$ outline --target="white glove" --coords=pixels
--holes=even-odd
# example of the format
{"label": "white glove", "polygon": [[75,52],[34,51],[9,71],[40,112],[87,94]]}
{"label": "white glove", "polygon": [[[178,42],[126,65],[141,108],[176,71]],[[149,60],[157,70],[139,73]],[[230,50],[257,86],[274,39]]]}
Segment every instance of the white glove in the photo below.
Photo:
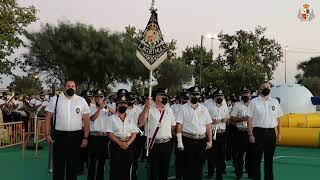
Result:
{"label": "white glove", "polygon": [[180,133],[175,134],[177,135],[177,148],[182,151],[184,150],[184,148],[182,140],[182,134]]}
{"label": "white glove", "polygon": [[212,147],[212,141],[208,142],[207,143],[206,150],[213,148]]}

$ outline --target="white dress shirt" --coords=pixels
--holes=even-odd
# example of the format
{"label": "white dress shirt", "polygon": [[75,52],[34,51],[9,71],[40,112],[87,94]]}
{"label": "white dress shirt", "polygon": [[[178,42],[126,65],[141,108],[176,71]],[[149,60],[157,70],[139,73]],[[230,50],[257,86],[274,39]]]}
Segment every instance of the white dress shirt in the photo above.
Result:
{"label": "white dress shirt", "polygon": [[218,121],[220,123],[218,123],[214,126],[217,126],[217,129],[225,130],[226,128],[226,122],[221,122],[221,120],[223,120],[227,118],[229,118],[229,108],[225,105],[218,106],[212,99],[211,101],[207,101],[207,103],[205,104],[209,112],[211,119]]}
{"label": "white dress shirt", "polygon": [[252,118],[252,127],[269,128],[273,128],[277,127],[278,123],[277,118],[280,118],[283,114],[281,107],[278,101],[274,98],[270,97],[269,96],[267,100],[264,100],[260,95],[259,97],[252,99],[249,104],[248,111],[248,116]]}
{"label": "white dress shirt", "polygon": [[[77,95],[75,95],[70,99],[67,98],[64,94],[65,93],[61,93],[59,96],[57,107],[57,111],[55,129],[61,131],[74,131],[81,130],[83,125],[82,120],[84,114],[89,114],[90,110],[88,105],[84,98],[81,97]],[[50,101],[47,106],[45,110],[49,112],[54,113],[57,96],[54,96]]]}
{"label": "white dress shirt", "polygon": [[[158,132],[156,136],[156,139],[167,138],[172,138],[172,126],[175,126],[176,124],[175,118],[172,110],[168,104],[166,105],[165,105],[164,109],[160,112],[157,108],[155,104],[153,104],[150,109],[150,116],[148,121],[146,122],[145,127],[145,133],[149,135],[147,136],[150,138],[152,138],[155,131],[158,125],[160,127]],[[164,111],[163,119],[162,120],[160,124],[159,123],[162,111]],[[149,134],[148,132],[148,125],[150,129]]]}
{"label": "white dress shirt", "polygon": [[[105,109],[101,109],[103,110],[100,110],[100,113],[96,120],[92,121],[90,121],[90,132],[106,132],[107,128],[107,121],[109,120],[108,117],[108,113]],[[95,114],[98,110],[99,109],[95,106],[91,106],[90,109],[90,117]]]}
{"label": "white dress shirt", "polygon": [[132,133],[138,133],[139,131],[137,124],[132,123],[133,119],[132,118],[134,117],[129,114],[126,114],[126,117],[124,121],[121,120],[118,116],[118,114],[114,114],[108,117],[110,118],[107,121],[107,127],[106,132],[113,133],[117,138],[122,139],[126,139],[130,137],[131,137]]}
{"label": "white dress shirt", "polygon": [[188,133],[190,133],[198,135],[202,135],[206,133],[206,125],[211,124],[212,122],[210,115],[206,107],[198,102],[198,107],[195,109],[193,109],[190,103],[185,103],[187,104],[182,105],[180,110],[178,113],[177,117],[176,122],[180,124],[183,124],[182,131]]}
{"label": "white dress shirt", "polygon": [[173,104],[171,107],[174,114],[176,120],[179,110],[180,110],[182,105],[180,104]]}
{"label": "white dress shirt", "polygon": [[139,116],[143,109],[141,109],[141,107],[137,105],[132,105],[134,106],[130,109],[127,109],[126,113],[133,117],[132,120],[132,122],[130,122],[138,125],[138,122]]}
{"label": "white dress shirt", "polygon": [[[248,106],[242,101],[240,102],[235,103],[233,107],[231,112],[231,116],[234,117],[240,118],[247,117],[248,115]],[[236,122],[236,125],[239,130],[246,130],[247,128],[247,121],[243,121],[241,122]]]}
{"label": "white dress shirt", "polygon": [[20,109],[24,107],[24,105],[23,101],[17,101],[17,106],[18,104],[17,110],[17,114],[18,112],[21,116],[26,117],[27,115],[27,114],[24,110]]}

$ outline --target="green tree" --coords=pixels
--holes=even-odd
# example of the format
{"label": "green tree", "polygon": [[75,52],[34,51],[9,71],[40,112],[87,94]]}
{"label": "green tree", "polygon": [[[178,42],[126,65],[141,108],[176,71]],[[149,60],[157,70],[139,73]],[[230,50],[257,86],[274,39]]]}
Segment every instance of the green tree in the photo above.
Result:
{"label": "green tree", "polygon": [[258,71],[264,75],[266,80],[271,80],[274,72],[283,55],[282,49],[280,44],[273,39],[270,39],[265,36],[266,28],[259,26],[256,27],[254,32],[250,31],[239,30],[233,35],[226,34],[220,33],[219,38],[220,43],[220,47],[224,52],[220,59],[224,66],[227,72],[234,72],[238,71],[244,66],[252,66],[252,71]]}
{"label": "green tree", "polygon": [[313,94],[315,96],[319,96],[320,94],[320,70],[319,72],[320,66],[320,57],[314,57],[310,59],[310,60],[302,62],[298,64],[297,69],[301,71],[301,73],[300,73],[295,76],[297,81],[297,83],[301,84],[308,88]]}
{"label": "green tree", "polygon": [[303,78],[302,82],[301,84],[303,85],[311,91],[314,96],[320,96],[320,77],[315,76],[313,77],[307,77]]}
{"label": "green tree", "polygon": [[14,76],[14,81],[10,83],[10,87],[12,87],[16,93],[28,95],[35,95],[39,94],[42,90],[41,83],[38,78],[29,78],[33,76],[29,76],[27,77],[25,76],[21,77],[19,76]]}
{"label": "green tree", "polygon": [[24,55],[25,60],[24,67],[31,67],[24,70],[36,73],[45,74],[49,78],[57,79],[61,82],[71,77],[75,79],[78,83],[86,88],[101,89],[107,89],[108,85],[111,85],[115,82],[126,82],[131,73],[131,68],[134,66],[135,60],[133,55],[135,52],[132,47],[121,33],[110,33],[109,31],[101,29],[99,31],[92,27],[79,23],[73,24],[66,22],[59,22],[57,27],[46,23],[42,28],[40,32],[33,32],[28,34],[27,37],[30,42],[28,46],[29,52]]}
{"label": "green tree", "polygon": [[298,83],[302,83],[304,78],[307,77],[320,77],[320,70],[319,72],[320,66],[320,56],[318,57],[314,57],[307,61],[302,62],[298,64],[297,69],[301,71],[303,71],[302,72],[295,76]]}
{"label": "green tree", "polygon": [[14,51],[14,50],[18,48],[24,44],[22,39],[25,32],[26,32],[25,28],[32,22],[36,21],[36,10],[34,6],[25,7],[19,6],[15,0],[0,0],[0,58],[0,73],[3,74],[11,75],[11,68],[14,64],[14,61],[8,59],[7,57],[11,55]]}
{"label": "green tree", "polygon": [[[219,33],[220,49],[224,52],[218,55],[217,59],[212,60],[212,52],[207,52],[204,48],[202,49],[198,46],[191,48],[188,47],[183,53],[182,58],[186,64],[195,68],[193,76],[196,78],[196,82],[200,82],[198,80],[200,72],[200,63],[201,67],[202,87],[206,87],[210,83],[220,88],[224,89],[226,94],[236,93],[239,92],[242,86],[250,86],[254,88],[258,87],[259,83],[264,80],[271,80],[273,73],[281,59],[283,53],[282,53],[280,44],[273,39],[270,39],[264,36],[266,29],[258,26],[254,32],[241,30],[237,31],[234,35]],[[202,62],[200,60],[202,56]]]}
{"label": "green tree", "polygon": [[179,59],[175,59],[173,60],[167,60],[162,63],[159,67],[159,69],[157,72],[156,77],[158,82],[158,86],[168,88],[169,92],[169,93],[173,94],[176,93],[182,89],[182,84],[191,81],[192,77],[192,68],[187,66]]}
{"label": "green tree", "polygon": [[[188,67],[192,68],[192,74],[195,79],[196,83],[199,84],[200,80],[200,70],[201,72],[201,76],[203,76],[206,68],[207,67],[211,66],[213,62],[213,54],[210,50],[210,52],[207,52],[205,48],[197,45],[190,47],[188,47],[182,52],[181,61],[183,61],[187,66]],[[202,79],[201,85],[203,86],[203,85],[207,83]]]}

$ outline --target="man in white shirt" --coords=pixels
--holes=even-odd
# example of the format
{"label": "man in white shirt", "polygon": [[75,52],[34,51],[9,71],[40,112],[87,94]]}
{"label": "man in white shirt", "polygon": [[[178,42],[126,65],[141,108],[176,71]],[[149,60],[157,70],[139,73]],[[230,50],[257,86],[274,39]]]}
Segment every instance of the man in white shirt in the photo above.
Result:
{"label": "man in white shirt", "polygon": [[[182,180],[184,168],[184,158],[183,151],[180,151],[177,146],[177,140],[175,139],[175,159],[175,163],[176,179],[178,180]],[[189,99],[189,95],[187,91],[187,89],[183,89],[183,91],[180,95],[180,104],[175,104],[170,107],[172,108],[175,118],[176,120],[177,118],[177,116],[182,106],[183,105],[187,103],[188,103]]]}
{"label": "man in white shirt", "polygon": [[[53,143],[51,136],[51,124],[53,120],[53,128],[54,142],[53,151],[53,180],[61,180],[65,179],[72,180],[76,180],[77,178],[76,172],[78,167],[80,156],[80,147],[83,148],[87,146],[89,133],[89,116],[90,110],[88,105],[84,98],[77,95],[75,95],[76,85],[74,80],[67,80],[64,85],[64,91],[58,96],[54,96],[51,100],[46,108],[46,138],[49,143]],[[52,117],[56,111],[55,118]]]}
{"label": "man in white shirt", "polygon": [[218,89],[216,89],[216,90],[213,94],[214,97],[212,101],[207,101],[206,106],[208,109],[211,119],[212,119],[214,132],[213,137],[213,148],[210,150],[208,150],[208,175],[210,179],[212,177],[214,173],[214,169],[216,169],[216,178],[217,180],[221,180],[223,179],[222,175],[225,167],[226,147],[226,123],[228,122],[229,116],[229,111],[227,107],[223,105],[224,98],[224,94],[222,90]]}
{"label": "man in white shirt", "polygon": [[153,101],[150,98],[147,102],[142,112],[139,117],[140,124],[145,125],[145,131],[149,139],[147,148],[149,148],[150,164],[150,175],[149,179],[154,180],[168,180],[168,175],[169,167],[172,151],[172,134],[175,130],[176,123],[175,118],[173,112],[168,103],[167,90],[168,89],[160,88],[152,93]]}
{"label": "man in white shirt", "polygon": [[249,88],[243,87],[241,90],[242,95],[241,97],[241,101],[234,104],[230,115],[231,117],[231,121],[235,123],[237,130],[235,136],[234,135],[235,149],[232,149],[236,151],[237,157],[235,164],[235,170],[237,178],[238,179],[239,179],[243,176],[243,172],[244,160],[245,159],[246,170],[248,174],[248,177],[252,177],[250,165],[252,162],[251,158],[252,154],[249,154],[249,139],[247,131],[248,110],[248,106],[250,102],[251,96],[251,91]]}
{"label": "man in white shirt", "polygon": [[[279,103],[276,99],[269,96],[270,92],[271,86],[269,82],[263,82],[260,86],[260,93],[259,97],[252,99],[249,105],[248,110],[248,129],[249,141],[254,144],[255,149],[253,169],[253,180],[261,180],[260,166],[263,155],[264,157],[264,172],[265,180],[274,180],[273,171],[273,158],[277,141],[279,142],[281,139],[281,127],[280,118],[283,114]],[[277,128],[278,135],[276,136],[275,128]]]}
{"label": "man in white shirt", "polygon": [[[94,98],[97,106],[90,107],[90,133],[88,145],[89,164],[87,180],[103,180],[104,178],[105,163],[106,161],[107,144],[108,140],[106,130],[107,130],[108,112],[104,108],[104,95],[102,91],[98,90],[93,93]],[[95,165],[98,164],[98,166]]]}
{"label": "man in white shirt", "polygon": [[177,146],[184,154],[184,166],[183,180],[202,180],[202,170],[203,164],[205,160],[206,154],[206,149],[210,149],[212,146],[212,125],[211,127],[212,120],[209,113],[207,108],[203,105],[199,103],[200,93],[200,88],[196,86],[189,89],[190,102],[183,105],[182,106],[177,116],[176,123],[177,121]]}

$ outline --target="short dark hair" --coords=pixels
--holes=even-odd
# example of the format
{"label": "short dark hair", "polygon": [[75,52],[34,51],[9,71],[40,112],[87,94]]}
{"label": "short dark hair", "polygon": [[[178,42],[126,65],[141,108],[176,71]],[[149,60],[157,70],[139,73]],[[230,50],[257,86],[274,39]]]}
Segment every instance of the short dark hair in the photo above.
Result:
{"label": "short dark hair", "polygon": [[76,85],[76,81],[73,79],[69,78],[65,80],[64,85],[65,86],[67,82],[74,82]]}

